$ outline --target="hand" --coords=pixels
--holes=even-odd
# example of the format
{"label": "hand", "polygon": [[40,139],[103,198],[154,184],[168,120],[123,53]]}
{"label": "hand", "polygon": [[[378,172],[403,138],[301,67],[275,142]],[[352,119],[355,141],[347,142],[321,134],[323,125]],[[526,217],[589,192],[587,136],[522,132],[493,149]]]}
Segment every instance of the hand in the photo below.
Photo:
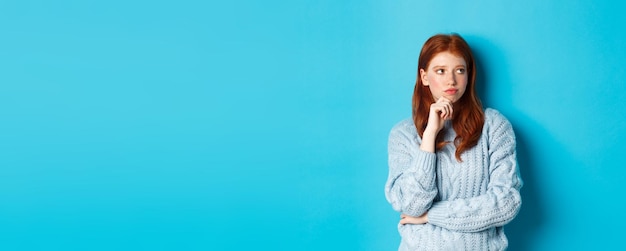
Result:
{"label": "hand", "polygon": [[401,214],[401,217],[400,224],[404,225],[407,224],[424,224],[428,222],[427,212],[418,217],[408,216],[410,215]]}
{"label": "hand", "polygon": [[445,120],[452,119],[453,113],[453,106],[451,101],[441,96],[435,103],[431,104],[430,109],[428,121],[426,131],[431,131],[436,135],[443,127]]}

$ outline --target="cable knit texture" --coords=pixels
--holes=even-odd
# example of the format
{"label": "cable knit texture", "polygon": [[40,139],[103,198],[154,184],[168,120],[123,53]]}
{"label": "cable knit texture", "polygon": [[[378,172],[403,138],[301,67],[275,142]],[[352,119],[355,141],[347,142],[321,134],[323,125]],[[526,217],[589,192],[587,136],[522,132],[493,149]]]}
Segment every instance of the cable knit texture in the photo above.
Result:
{"label": "cable knit texture", "polygon": [[[414,216],[419,216],[428,211],[428,223],[420,225],[398,225],[402,240],[398,250],[505,250],[509,244],[502,227],[517,215],[521,205],[521,199],[519,191],[522,186],[516,159],[516,141],[512,127],[508,120],[496,110],[488,108],[485,112],[485,123],[478,144],[461,155],[462,162],[458,162],[454,156],[456,148],[451,142],[434,154],[420,150],[421,139],[418,135],[412,119],[406,119],[394,126],[390,133],[388,146],[389,162],[389,174],[385,189],[386,198],[395,211]],[[444,140],[452,142],[456,135],[448,120],[441,131],[445,133]]]}

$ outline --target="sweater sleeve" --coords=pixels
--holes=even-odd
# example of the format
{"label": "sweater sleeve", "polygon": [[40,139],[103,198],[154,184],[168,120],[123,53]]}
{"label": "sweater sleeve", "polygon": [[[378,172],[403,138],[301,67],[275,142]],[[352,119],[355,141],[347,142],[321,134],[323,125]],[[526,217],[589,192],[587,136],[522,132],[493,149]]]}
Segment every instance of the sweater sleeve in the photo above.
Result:
{"label": "sweater sleeve", "polygon": [[430,208],[437,192],[435,177],[436,154],[420,150],[414,136],[410,133],[410,129],[407,123],[401,123],[393,128],[389,136],[388,149],[389,173],[385,188],[385,194],[388,201],[396,211],[413,216],[420,216]]}
{"label": "sweater sleeve", "polygon": [[490,126],[494,131],[488,131],[489,135],[489,168],[490,172],[489,181],[486,193],[472,198],[435,202],[428,213],[429,223],[451,230],[463,232],[476,232],[495,227],[503,226],[512,220],[517,214],[521,206],[520,190],[523,184],[518,170],[516,156],[516,140],[511,124],[500,114],[493,110],[495,114]]}

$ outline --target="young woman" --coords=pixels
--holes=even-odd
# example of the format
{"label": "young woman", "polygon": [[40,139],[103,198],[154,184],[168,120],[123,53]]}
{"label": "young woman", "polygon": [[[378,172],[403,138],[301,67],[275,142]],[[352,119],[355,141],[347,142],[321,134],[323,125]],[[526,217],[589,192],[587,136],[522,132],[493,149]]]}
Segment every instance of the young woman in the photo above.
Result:
{"label": "young woman", "polygon": [[494,109],[483,109],[475,90],[476,68],[471,50],[463,38],[456,34],[440,35],[429,38],[423,46],[418,63],[418,76],[414,90],[412,106],[413,114],[412,119],[405,119],[394,126],[390,133],[388,145],[389,163],[389,174],[385,189],[387,200],[400,215],[399,231],[402,238],[399,250],[505,250],[509,244],[502,227],[517,215],[521,205],[520,189],[522,185],[517,166],[515,136],[511,125],[505,117]]}

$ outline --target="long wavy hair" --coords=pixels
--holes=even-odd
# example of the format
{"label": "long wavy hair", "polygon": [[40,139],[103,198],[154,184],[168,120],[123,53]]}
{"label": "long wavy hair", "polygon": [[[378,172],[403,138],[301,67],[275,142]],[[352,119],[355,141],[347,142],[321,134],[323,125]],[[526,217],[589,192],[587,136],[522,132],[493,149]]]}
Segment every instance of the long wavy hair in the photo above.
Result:
{"label": "long wavy hair", "polygon": [[[456,148],[455,157],[461,163],[461,154],[465,151],[475,146],[480,138],[484,122],[484,114],[481,102],[477,95],[475,90],[476,70],[474,58],[470,48],[466,41],[462,37],[457,34],[438,34],[428,39],[423,46],[418,61],[418,74],[412,101],[412,108],[413,120],[420,137],[422,137],[427,125],[430,107],[435,101],[430,91],[429,87],[423,84],[420,75],[420,69],[427,70],[431,60],[439,53],[444,52],[449,52],[464,59],[467,65],[468,83],[465,92],[461,98],[453,104],[454,111],[452,121],[452,126],[456,134],[454,141]],[[443,129],[437,136],[436,141],[436,149],[439,150],[447,144],[452,142],[442,140],[445,137]]]}

